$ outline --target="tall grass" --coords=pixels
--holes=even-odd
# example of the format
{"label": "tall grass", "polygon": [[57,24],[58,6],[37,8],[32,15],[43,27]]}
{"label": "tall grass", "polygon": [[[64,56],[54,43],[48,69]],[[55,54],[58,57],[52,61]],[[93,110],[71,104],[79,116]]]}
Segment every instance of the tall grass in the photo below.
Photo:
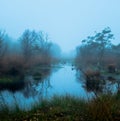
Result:
{"label": "tall grass", "polygon": [[112,109],[114,104],[114,100],[110,97],[106,96],[107,97],[103,96],[101,97],[100,97],[91,101],[89,104],[88,109],[89,115],[91,120],[94,121],[113,121],[112,113]]}
{"label": "tall grass", "polygon": [[64,96],[55,96],[53,97],[49,100],[45,99],[39,102],[41,103],[38,104],[33,106],[33,108],[29,111],[25,111],[17,109],[15,105],[15,107],[14,111],[10,112],[9,110],[1,110],[0,115],[0,119],[4,119],[2,121],[6,120],[7,121],[7,118],[9,118],[8,121],[12,121],[14,120],[18,121],[22,120],[41,121],[57,121],[55,120],[62,121],[60,120],[67,121],[119,121],[120,119],[120,95],[118,94],[114,94],[116,95],[102,95],[91,100],[85,100],[77,97],[73,97],[68,95]]}

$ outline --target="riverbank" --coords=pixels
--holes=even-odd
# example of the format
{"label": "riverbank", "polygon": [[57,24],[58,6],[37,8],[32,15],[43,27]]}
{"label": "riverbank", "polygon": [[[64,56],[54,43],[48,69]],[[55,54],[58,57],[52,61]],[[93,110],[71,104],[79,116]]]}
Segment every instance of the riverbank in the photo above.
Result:
{"label": "riverbank", "polygon": [[16,104],[15,110],[11,111],[4,105],[3,109],[0,112],[0,121],[119,121],[120,119],[120,94],[115,94],[113,95],[102,95],[99,97],[87,101],[80,98],[67,95],[65,96],[55,96],[49,100],[43,100],[38,104],[34,105],[32,109],[29,111],[24,111],[20,110]]}

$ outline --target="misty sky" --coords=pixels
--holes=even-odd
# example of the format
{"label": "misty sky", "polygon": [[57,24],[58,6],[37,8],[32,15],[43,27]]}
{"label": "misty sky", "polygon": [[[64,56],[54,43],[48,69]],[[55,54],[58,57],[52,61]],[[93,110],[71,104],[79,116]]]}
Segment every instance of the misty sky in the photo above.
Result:
{"label": "misty sky", "polygon": [[61,49],[66,52],[72,50],[77,46],[79,45],[81,40],[86,38],[89,35],[93,35],[94,31],[98,31],[98,32],[105,28],[109,26],[111,28],[112,32],[115,36],[115,43],[119,43],[120,41],[120,0],[0,0],[0,28],[6,30],[7,33],[14,38],[18,38],[23,33],[25,29],[29,29],[32,30],[34,29],[38,31],[41,30],[45,32],[47,32],[50,37],[51,41],[52,41],[60,45]]}

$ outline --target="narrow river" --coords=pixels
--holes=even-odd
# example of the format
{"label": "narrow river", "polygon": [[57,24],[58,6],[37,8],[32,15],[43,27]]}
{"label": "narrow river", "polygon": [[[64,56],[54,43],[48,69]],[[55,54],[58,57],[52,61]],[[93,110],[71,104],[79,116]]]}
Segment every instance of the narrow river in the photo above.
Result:
{"label": "narrow river", "polygon": [[40,100],[44,98],[48,98],[48,99],[55,95],[60,95],[58,96],[64,95],[68,95],[80,97],[86,99],[88,99],[92,94],[93,93],[89,93],[83,88],[82,79],[80,82],[80,80],[78,81],[76,77],[76,70],[71,67],[73,66],[69,65],[65,65],[60,68],[56,68],[56,71],[53,72],[48,76],[41,82],[42,81],[35,83],[35,82],[32,78],[30,82],[31,83],[28,83],[24,89],[20,91],[17,91],[13,93],[7,90],[1,91],[0,96],[1,96],[0,101],[4,101],[5,105],[9,106],[11,108],[15,106],[16,105],[25,110],[29,110],[31,107],[33,105],[40,101]]}

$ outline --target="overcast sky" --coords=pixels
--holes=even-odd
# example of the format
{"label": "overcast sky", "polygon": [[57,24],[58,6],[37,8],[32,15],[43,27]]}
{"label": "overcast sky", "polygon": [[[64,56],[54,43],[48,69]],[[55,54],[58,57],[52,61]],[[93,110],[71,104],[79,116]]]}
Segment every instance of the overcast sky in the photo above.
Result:
{"label": "overcast sky", "polygon": [[52,41],[60,45],[61,49],[66,52],[67,52],[74,49],[75,47],[79,45],[81,40],[86,38],[89,34],[90,35],[94,34],[94,31],[100,31],[106,27],[109,26],[111,29],[116,38],[115,43],[119,43],[120,41],[120,0],[0,0],[0,28],[6,30],[6,31],[9,35],[10,36],[14,38],[18,38],[23,32],[26,28],[31,30],[35,29],[37,31],[41,30],[48,33],[49,36]]}

